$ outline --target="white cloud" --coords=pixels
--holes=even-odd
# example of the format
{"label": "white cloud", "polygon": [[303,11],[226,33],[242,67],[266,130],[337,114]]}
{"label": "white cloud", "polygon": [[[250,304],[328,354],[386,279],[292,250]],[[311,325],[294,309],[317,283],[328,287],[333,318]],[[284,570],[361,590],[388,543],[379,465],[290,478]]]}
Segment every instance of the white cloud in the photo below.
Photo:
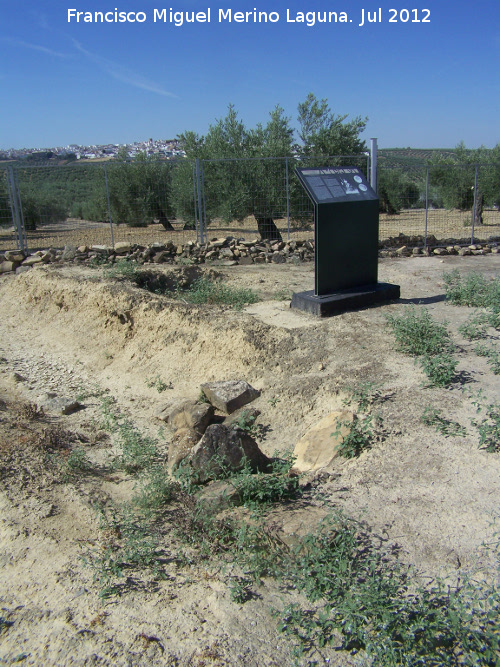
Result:
{"label": "white cloud", "polygon": [[5,38],[0,38],[2,41],[10,44],[16,46],[30,49],[38,51],[50,55],[61,58],[67,58],[71,57],[70,55],[58,52],[46,47],[34,44],[11,38],[3,37]]}
{"label": "white cloud", "polygon": [[167,97],[178,98],[174,93],[167,91],[154,81],[149,80],[142,76],[126,68],[121,65],[96,54],[87,51],[80,43],[73,39],[73,43],[76,49],[108,74],[114,78],[125,83],[141,89]]}

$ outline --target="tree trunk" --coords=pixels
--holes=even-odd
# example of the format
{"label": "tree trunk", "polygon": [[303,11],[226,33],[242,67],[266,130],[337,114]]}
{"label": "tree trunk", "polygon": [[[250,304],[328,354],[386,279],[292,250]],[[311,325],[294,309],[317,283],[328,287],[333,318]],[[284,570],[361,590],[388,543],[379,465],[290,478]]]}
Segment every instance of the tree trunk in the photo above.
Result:
{"label": "tree trunk", "polygon": [[267,217],[255,216],[257,223],[260,236],[262,240],[270,240],[282,241],[282,237],[277,227],[276,226],[272,217]]}
{"label": "tree trunk", "polygon": [[483,208],[484,204],[483,199],[483,194],[477,191],[476,195],[476,199],[474,209],[474,225],[483,225]]}
{"label": "tree trunk", "polygon": [[165,229],[166,230],[171,231],[175,231],[174,228],[166,216],[161,210],[159,213],[159,221]]}

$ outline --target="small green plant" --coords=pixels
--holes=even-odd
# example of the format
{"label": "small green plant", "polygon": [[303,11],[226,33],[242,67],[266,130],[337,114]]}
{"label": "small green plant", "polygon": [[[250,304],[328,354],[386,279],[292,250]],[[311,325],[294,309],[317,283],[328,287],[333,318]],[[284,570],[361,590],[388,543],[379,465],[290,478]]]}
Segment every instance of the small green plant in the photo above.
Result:
{"label": "small green plant", "polygon": [[258,472],[254,474],[247,465],[239,474],[229,477],[229,482],[237,491],[243,505],[253,508],[295,498],[300,495],[300,480],[299,476],[290,472],[294,461],[294,457],[290,454],[278,458],[274,458],[269,472],[264,473]]}
{"label": "small green plant", "polygon": [[290,291],[286,288],[282,288],[282,289],[277,290],[273,296],[274,300],[281,301],[290,301],[291,299]]}
{"label": "small green plant", "polygon": [[252,580],[248,577],[234,576],[230,579],[229,587],[231,599],[234,602],[242,604],[252,598],[252,592],[251,588]]}
{"label": "small green plant", "polygon": [[387,320],[393,331],[397,344],[397,348],[401,351],[414,356],[426,355],[435,355],[451,350],[453,346],[450,339],[446,324],[437,322],[432,317],[426,308],[407,307],[401,315],[388,316]]}
{"label": "small green plant", "polygon": [[157,464],[149,468],[146,474],[139,479],[135,487],[136,493],[133,498],[132,503],[149,517],[158,512],[174,498],[178,485],[168,475],[168,471],[162,466]]}
{"label": "small green plant", "polygon": [[370,448],[373,440],[374,434],[372,423],[373,421],[373,415],[367,415],[360,419],[356,416],[353,422],[343,421],[339,421],[336,430],[330,435],[337,439],[341,434],[342,429],[347,429],[347,434],[342,437],[342,441],[337,447],[337,451],[341,457],[350,459],[358,457],[363,451]]}
{"label": "small green plant", "polygon": [[179,297],[190,303],[197,304],[224,305],[230,306],[236,310],[240,310],[246,305],[257,302],[259,299],[258,295],[252,290],[248,288],[238,288],[227,285],[220,281],[214,281],[205,276],[195,280],[187,290],[178,290],[176,294]]}
{"label": "small green plant", "polygon": [[138,267],[136,263],[131,260],[127,259],[121,259],[114,263],[112,267],[104,272],[104,278],[122,278],[128,280],[134,281],[138,271]]}
{"label": "small green plant", "polygon": [[148,388],[154,388],[159,392],[157,393],[162,393],[168,389],[172,389],[172,383],[167,383],[158,375],[153,378],[147,378],[145,382]]}
{"label": "small green plant", "polygon": [[369,381],[365,381],[353,386],[349,386],[346,388],[351,396],[343,401],[344,405],[349,405],[353,401],[357,404],[360,411],[365,412],[380,396],[380,383]]}
{"label": "small green plant", "polygon": [[275,396],[268,400],[268,402],[273,408],[282,400],[277,396]]}
{"label": "small green plant", "polygon": [[429,406],[425,410],[421,418],[424,423],[429,426],[435,426],[437,432],[447,436],[458,436],[465,437],[467,433],[466,429],[462,425],[455,421],[444,418],[440,409],[436,409]]}
{"label": "small green plant", "polygon": [[82,559],[84,565],[91,568],[94,572],[93,579],[100,584],[100,597],[104,599],[111,597],[121,591],[118,580],[124,577],[124,571],[128,569],[141,570],[148,569],[157,577],[160,571],[160,560],[159,543],[157,538],[151,533],[151,526],[145,519],[143,515],[133,512],[129,506],[125,505],[121,507],[113,507],[106,512],[100,508],[100,546],[90,548],[83,554]]}
{"label": "small green plant", "polygon": [[459,326],[459,332],[467,339],[471,341],[473,340],[484,339],[486,336],[487,329],[489,325],[489,320],[488,315],[484,312],[476,312],[465,322]]}
{"label": "small green plant", "polygon": [[132,473],[143,469],[151,465],[157,458],[157,448],[156,441],[149,437],[143,436],[133,424],[127,420],[117,426],[117,437],[122,449],[122,454],[117,460],[116,465],[122,468],[127,472]]}
{"label": "small green plant", "polygon": [[455,378],[456,370],[458,363],[449,353],[443,353],[434,355],[424,354],[419,360],[423,370],[429,380],[428,386],[435,387],[444,387],[449,385]]}
{"label": "small green plant", "polygon": [[255,438],[259,435],[259,430],[256,421],[257,417],[249,411],[243,411],[233,423],[236,426],[251,436]]}
{"label": "small green plant", "polygon": [[87,473],[93,470],[94,466],[86,454],[83,448],[79,447],[72,450],[68,457],[66,461],[69,471],[76,473]]}
{"label": "small green plant", "polygon": [[500,451],[500,405],[493,403],[483,405],[480,401],[480,396],[472,403],[475,405],[477,414],[483,415],[481,420],[473,420],[471,424],[478,429],[479,437],[479,448],[491,453]]}
{"label": "small green plant", "polygon": [[490,280],[481,274],[475,273],[470,273],[464,276],[460,274],[459,270],[455,270],[451,272],[444,274],[447,301],[454,305],[462,305],[479,308],[482,307],[490,309],[494,313],[500,313],[500,276]]}
{"label": "small green plant", "polygon": [[488,364],[495,375],[500,375],[500,352],[492,345],[488,346],[484,344],[477,344],[475,348],[475,353],[479,356],[486,357]]}

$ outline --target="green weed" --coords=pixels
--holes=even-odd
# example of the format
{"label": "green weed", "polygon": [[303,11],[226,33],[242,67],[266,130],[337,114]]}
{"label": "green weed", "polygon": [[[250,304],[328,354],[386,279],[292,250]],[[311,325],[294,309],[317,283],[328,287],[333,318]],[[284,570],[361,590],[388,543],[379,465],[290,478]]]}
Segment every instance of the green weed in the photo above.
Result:
{"label": "green weed", "polygon": [[427,407],[424,412],[421,419],[427,426],[435,426],[437,432],[447,436],[460,436],[465,437],[467,434],[466,428],[457,422],[447,419],[442,416],[442,411],[438,409]]}
{"label": "green weed", "polygon": [[450,384],[454,380],[458,363],[449,353],[443,353],[434,355],[426,354],[422,355],[419,360],[423,370],[429,380],[428,386],[444,387]]}
{"label": "green weed", "polygon": [[487,314],[483,312],[478,312],[473,315],[465,322],[459,326],[458,330],[464,337],[470,341],[486,338],[487,329],[489,325],[489,319]]}
{"label": "green weed", "polygon": [[145,381],[148,388],[154,388],[159,392],[157,393],[162,393],[168,389],[172,389],[172,383],[167,383],[158,375],[153,378],[147,378]]}
{"label": "green weed", "polygon": [[122,468],[127,472],[132,473],[150,466],[158,458],[156,441],[149,437],[143,436],[133,424],[127,420],[117,426],[117,435],[122,451],[116,462],[117,466]]}
{"label": "green weed", "polygon": [[361,419],[355,417],[353,422],[339,422],[336,429],[330,436],[338,438],[343,428],[348,428],[347,436],[343,436],[342,441],[336,448],[340,456],[350,459],[358,457],[364,451],[370,448],[373,440],[374,434],[372,423],[374,418],[373,415],[367,415]]}
{"label": "green weed", "polygon": [[366,381],[353,386],[347,386],[346,389],[350,394],[350,398],[344,399],[343,404],[349,406],[353,400],[358,405],[358,409],[362,412],[365,412],[380,396],[380,388],[381,386],[378,382]]}
{"label": "green weed", "polygon": [[138,481],[135,488],[136,492],[131,502],[149,517],[163,509],[175,496],[178,485],[169,477],[166,469],[160,465],[153,465]]}
{"label": "green weed", "polygon": [[177,297],[193,304],[227,305],[237,310],[241,310],[246,305],[257,302],[259,299],[258,295],[252,290],[248,288],[244,288],[232,287],[219,281],[214,281],[206,277],[201,277],[192,283],[192,285],[186,290],[177,290]]}
{"label": "green weed", "polygon": [[475,348],[475,353],[479,356],[486,357],[488,364],[495,375],[500,375],[500,352],[492,345],[488,346],[484,344],[477,344]]}
{"label": "green weed", "polygon": [[160,569],[160,555],[158,539],[151,533],[151,527],[143,516],[132,511],[128,506],[110,508],[107,513],[100,509],[100,544],[95,547],[90,547],[82,556],[83,564],[94,571],[93,579],[100,584],[100,597],[105,599],[120,592],[119,579],[124,578],[124,572],[129,569],[140,570],[150,570],[154,576],[158,576]]}
{"label": "green weed", "polygon": [[490,453],[500,451],[500,405],[493,403],[483,405],[480,401],[480,396],[473,403],[476,408],[476,413],[483,415],[481,420],[473,420],[472,423],[478,430],[480,443],[478,447]]}
{"label": "green weed", "polygon": [[271,471],[264,473],[253,473],[248,465],[239,473],[228,478],[230,483],[237,491],[243,505],[252,508],[296,498],[300,495],[300,476],[289,473],[295,460],[291,454],[283,457],[273,459]]}
{"label": "green weed", "polygon": [[478,308],[481,307],[487,308],[497,315],[500,311],[500,277],[490,280],[481,274],[475,273],[470,273],[463,277],[458,270],[454,271],[444,274],[444,278],[446,287],[446,298],[452,305],[464,305]]}
{"label": "green weed", "polygon": [[387,320],[393,331],[398,349],[403,352],[415,356],[426,355],[436,355],[451,350],[453,346],[450,339],[446,324],[435,321],[426,308],[418,309],[410,306],[400,315],[388,316]]}
{"label": "green weed", "polygon": [[106,270],[103,274],[105,278],[121,278],[129,280],[134,281],[137,273],[139,269],[137,264],[133,261],[128,259],[121,259],[114,263],[112,267]]}

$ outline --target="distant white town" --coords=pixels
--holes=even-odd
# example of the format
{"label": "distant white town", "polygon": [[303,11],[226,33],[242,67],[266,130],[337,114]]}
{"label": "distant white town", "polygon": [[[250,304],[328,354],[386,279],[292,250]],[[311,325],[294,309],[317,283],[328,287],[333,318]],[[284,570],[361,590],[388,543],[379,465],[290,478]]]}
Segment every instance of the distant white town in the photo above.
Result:
{"label": "distant white town", "polygon": [[67,157],[90,160],[116,157],[119,153],[125,149],[132,160],[139,152],[162,159],[171,159],[185,156],[185,152],[180,148],[177,139],[154,140],[150,138],[150,140],[128,144],[115,144],[93,145],[87,146],[72,144],[62,147],[40,148],[28,148],[0,150],[0,160],[18,160],[31,155],[35,157],[37,153],[51,153],[54,158],[63,159]]}

